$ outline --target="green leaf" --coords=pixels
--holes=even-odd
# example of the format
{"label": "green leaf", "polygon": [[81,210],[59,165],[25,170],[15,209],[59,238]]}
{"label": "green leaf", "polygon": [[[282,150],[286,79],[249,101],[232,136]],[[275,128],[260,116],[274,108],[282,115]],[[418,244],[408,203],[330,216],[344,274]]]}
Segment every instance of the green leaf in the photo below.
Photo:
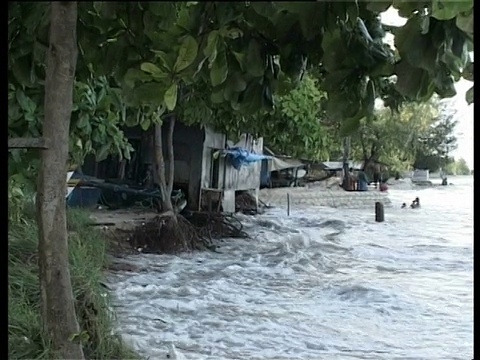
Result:
{"label": "green leaf", "polygon": [[214,30],[209,33],[207,40],[207,45],[204,49],[203,52],[205,56],[209,59],[210,64],[214,62],[216,58],[217,54],[217,45],[219,37],[219,32],[218,30]]}
{"label": "green leaf", "polygon": [[399,52],[402,59],[407,61],[412,65],[426,70],[430,70],[436,66],[437,58],[437,50],[430,37],[426,35],[421,35],[422,23],[422,19],[419,17],[415,17],[408,20],[406,24],[395,34],[395,45]]}
{"label": "green leaf", "polygon": [[429,32],[430,26],[430,16],[422,16],[421,18],[420,16],[421,34],[423,35],[427,34]]}
{"label": "green leaf", "polygon": [[135,126],[139,124],[139,120],[138,116],[128,115],[125,120],[125,124],[129,127],[131,127]]}
{"label": "green leaf", "polygon": [[90,118],[88,113],[82,112],[84,113],[81,113],[78,119],[76,126],[81,129],[87,127],[87,126],[89,122]]}
{"label": "green leaf", "polygon": [[165,93],[164,98],[165,104],[168,110],[171,111],[175,108],[177,101],[177,84],[173,83],[167,90]]}
{"label": "green leaf", "polygon": [[418,12],[422,12],[425,6],[426,6],[431,2],[429,1],[422,1],[402,0],[393,0],[392,5],[395,9],[397,9],[399,14],[401,17],[410,18],[412,14],[418,11]]}
{"label": "green leaf", "polygon": [[149,128],[151,124],[151,122],[150,117],[146,116],[144,116],[140,122],[140,127],[141,125],[142,130],[147,131]]}
{"label": "green leaf", "polygon": [[36,104],[27,96],[25,94],[21,89],[17,89],[16,94],[16,99],[18,103],[23,111],[28,113],[32,113],[34,112],[36,108]]}
{"label": "green leaf", "polygon": [[427,71],[422,69],[413,67],[407,62],[402,60],[396,66],[396,71],[398,78],[395,86],[400,94],[414,100],[428,99],[433,95],[434,87],[432,80]]}
{"label": "green leaf", "polygon": [[212,65],[210,72],[210,79],[213,86],[217,86],[221,84],[226,80],[228,73],[228,68],[226,54],[224,46],[221,45],[215,60]]}
{"label": "green leaf", "polygon": [[466,67],[464,69],[461,75],[462,75],[463,78],[469,81],[474,81],[474,74],[473,76],[474,70],[474,64],[472,63],[468,63]]}
{"label": "green leaf", "polygon": [[140,69],[145,72],[153,75],[156,74],[163,74],[162,70],[157,66],[155,64],[148,62],[146,62],[141,64]]}
{"label": "green leaf", "polygon": [[470,105],[474,103],[474,88],[473,86],[468,90],[467,91],[465,96],[466,102],[467,100],[468,105]]}
{"label": "green leaf", "polygon": [[245,54],[240,52],[236,52],[232,50],[231,52],[234,56],[239,64],[242,71],[245,71],[246,67],[246,58]]}
{"label": "green leaf", "polygon": [[164,100],[164,96],[165,90],[164,85],[155,82],[146,83],[141,85],[135,89],[133,93],[135,98],[140,104],[155,105],[159,105],[163,104]]}
{"label": "green leaf", "polygon": [[88,139],[85,144],[85,149],[88,153],[89,152],[92,150],[92,141],[89,139]]}
{"label": "green leaf", "polygon": [[173,65],[172,54],[170,53],[168,54],[160,50],[152,50],[152,51],[155,55],[161,62],[161,65],[169,72],[173,71],[172,70]]}
{"label": "green leaf", "polygon": [[127,86],[134,89],[136,81],[146,82],[151,80],[151,76],[148,75],[144,72],[140,70],[133,68],[129,68],[124,77],[124,81]]}
{"label": "green leaf", "polygon": [[262,106],[263,96],[264,87],[256,81],[251,81],[244,92],[240,94],[239,101],[240,105],[241,105],[240,109],[243,113],[248,114],[253,114],[260,110]]}
{"label": "green leaf", "polygon": [[261,48],[260,44],[254,39],[251,39],[249,43],[247,52],[246,59],[247,72],[253,76],[258,77],[263,76],[265,68],[264,63],[262,59]]}
{"label": "green leaf", "polygon": [[325,68],[328,72],[333,72],[344,68],[343,63],[345,59],[351,56],[345,46],[339,30],[337,29],[333,31],[326,31],[323,37],[322,43],[321,45],[324,53],[323,60],[323,64]]}
{"label": "green leaf", "polygon": [[340,132],[341,135],[346,136],[350,135],[356,131],[360,126],[360,122],[361,118],[357,116],[354,116],[354,117],[346,119],[342,122]]}
{"label": "green leaf", "polygon": [[236,39],[239,38],[243,36],[243,31],[237,28],[230,28],[228,29],[224,29],[220,30],[220,34],[223,38],[224,37],[232,39]]}
{"label": "green leaf", "polygon": [[210,99],[212,103],[217,104],[222,103],[224,100],[223,88],[219,88],[221,89],[215,90],[211,93]]}
{"label": "green leaf", "polygon": [[9,126],[16,122],[16,121],[21,119],[23,115],[20,109],[20,107],[16,104],[9,104],[8,107],[8,112]]}
{"label": "green leaf", "polygon": [[28,86],[28,87],[33,85],[31,80],[31,60],[29,56],[23,56],[23,57],[15,59],[11,67],[12,72],[14,76],[19,83],[24,86]]}
{"label": "green leaf", "polygon": [[376,96],[375,90],[375,86],[372,80],[369,80],[367,86],[367,95],[365,100],[366,104],[366,110],[368,115],[373,115],[375,102]]}
{"label": "green leaf", "polygon": [[460,29],[466,33],[470,35],[473,35],[474,22],[473,17],[473,9],[467,12],[458,14],[456,18],[456,26]]}
{"label": "green leaf", "polygon": [[148,3],[149,9],[153,15],[155,15],[159,27],[163,29],[167,29],[171,27],[174,23],[176,19],[176,12],[175,3],[171,2],[159,2],[153,1]]}
{"label": "green leaf", "polygon": [[195,72],[192,77],[193,78],[195,78],[202,69],[205,62],[208,58],[206,57],[202,59],[199,63]]}
{"label": "green leaf", "polygon": [[473,0],[456,0],[452,1],[440,0],[432,0],[432,14],[431,16],[439,20],[449,20],[454,18],[460,13],[469,11],[473,6]]}
{"label": "green leaf", "polygon": [[182,42],[176,62],[174,66],[174,72],[177,73],[183,70],[193,63],[193,62],[197,56],[198,50],[198,45],[196,41],[192,36],[188,35]]}
{"label": "green leaf", "polygon": [[233,92],[241,92],[245,90],[247,85],[241,74],[237,73],[233,73],[229,78],[227,81],[226,86],[227,88],[231,88]]}
{"label": "green leaf", "polygon": [[102,145],[98,151],[96,151],[96,161],[99,162],[104,160],[108,157],[111,145],[109,142],[108,144],[106,144]]}

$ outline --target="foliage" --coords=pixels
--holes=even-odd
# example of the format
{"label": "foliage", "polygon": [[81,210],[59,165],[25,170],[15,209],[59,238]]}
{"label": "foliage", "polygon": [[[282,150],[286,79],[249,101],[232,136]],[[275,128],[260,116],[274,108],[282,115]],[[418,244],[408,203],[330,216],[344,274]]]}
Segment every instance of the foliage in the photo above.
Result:
{"label": "foliage", "polygon": [[[70,147],[72,162],[80,163],[86,154],[94,152],[99,160],[112,153],[128,159],[131,148],[120,130],[125,126],[141,125],[144,130],[159,122],[166,111],[179,113],[180,120],[189,123],[209,123],[231,135],[247,131],[265,136],[275,147],[299,156],[321,158],[333,146],[326,133],[332,137],[338,134],[337,123],[341,124],[341,135],[350,134],[373,116],[375,99],[381,98],[387,107],[398,110],[402,102],[409,100],[425,101],[435,93],[447,98],[454,95],[453,83],[461,77],[473,81],[473,64],[468,55],[473,43],[473,0],[456,2],[387,0],[368,2],[229,2],[79,2],[78,44],[79,48]],[[40,127],[43,116],[43,83],[45,75],[45,53],[48,42],[49,6],[47,2],[10,2],[9,9],[8,52],[9,91],[9,136],[40,136]],[[10,153],[9,174],[21,173],[31,185],[38,162],[36,153],[17,150]],[[314,77],[322,98],[322,118],[329,120],[320,126],[311,112],[294,104],[298,100],[310,109],[312,97],[317,96],[308,77]],[[408,21],[403,27],[386,27],[380,23],[378,15],[391,5]],[[395,49],[391,50],[383,41],[386,31],[395,34]],[[467,92],[468,101],[473,101],[473,88]],[[296,86],[300,86],[298,92],[289,94]],[[306,94],[308,85],[313,94]]]}
{"label": "foliage", "polygon": [[[71,232],[69,244],[71,271],[77,311],[81,328],[85,335],[84,351],[88,359],[133,359],[138,357],[125,346],[117,335],[112,335],[113,325],[113,318],[109,307],[110,299],[100,284],[103,279],[103,269],[106,261],[105,256],[106,244],[97,231],[86,225],[89,220],[88,215],[80,211],[69,211],[68,226]],[[36,258],[38,237],[35,222],[32,217],[35,212],[23,213],[21,224],[10,220],[8,238],[9,316],[8,322],[9,336],[9,358],[16,359],[24,358],[29,359],[51,359],[49,345],[43,338],[39,309],[40,305],[40,296],[38,284],[38,268]]]}
{"label": "foliage", "polygon": [[[462,1],[461,7],[447,2],[441,9],[436,1],[400,2],[316,2],[222,3],[218,2],[174,3],[84,3],[80,13],[81,23],[79,40],[85,54],[94,47],[95,51],[85,57],[85,63],[99,73],[111,74],[126,88],[130,104],[151,104],[172,111],[182,100],[191,87],[200,89],[209,95],[211,104],[226,104],[233,110],[249,116],[263,110],[270,111],[274,103],[273,94],[282,89],[288,79],[299,80],[307,68],[317,69],[322,88],[328,93],[328,116],[345,122],[345,132],[353,130],[362,117],[373,114],[374,101],[378,97],[382,98],[388,107],[397,108],[402,99],[427,100],[435,91],[442,96],[454,96],[453,82],[459,78],[468,62],[468,51],[473,37],[469,23],[473,1]],[[378,14],[390,5],[399,9],[401,14],[409,19],[406,25],[392,30],[396,36],[397,53],[392,52],[382,39],[386,30],[379,21]],[[94,46],[91,39],[98,39],[102,46]],[[392,75],[397,75],[398,81],[392,80]]]}
{"label": "foliage", "polygon": [[434,98],[426,103],[418,103],[414,102],[404,103],[400,108],[398,113],[384,108],[377,111],[374,119],[370,122],[363,120],[357,133],[351,137],[352,158],[361,159],[365,162],[374,161],[379,161],[388,165],[391,171],[401,171],[410,168],[414,163],[418,154],[426,149],[425,139],[436,138],[443,135],[447,139],[451,132],[440,135],[437,128],[440,111],[438,101]]}
{"label": "foliage", "polygon": [[[473,64],[467,59],[473,38],[473,1],[467,0],[458,3],[440,3],[434,1],[316,2],[223,3],[219,2],[79,2],[78,40],[80,53],[77,68],[76,102],[71,145],[72,156],[78,163],[87,152],[95,152],[100,159],[111,153],[127,157],[131,149],[122,137],[121,129],[123,125],[141,124],[145,130],[165,111],[182,111],[183,103],[194,99],[201,115],[187,115],[188,121],[209,121],[233,133],[242,130],[255,132],[259,117],[271,112],[275,105],[274,94],[287,94],[300,80],[308,69],[317,74],[318,86],[326,92],[325,108],[328,119],[341,121],[343,133],[353,132],[359,125],[360,118],[373,116],[375,98],[382,98],[388,107],[396,109],[404,99],[427,100],[435,91],[442,96],[454,95],[453,82],[461,77],[473,78]],[[48,3],[29,3],[11,2],[9,6],[9,136],[38,135],[42,115],[43,81],[45,69],[44,57],[48,38]],[[408,20],[403,27],[387,28],[380,23],[378,14],[392,5]],[[383,42],[383,36],[388,30],[396,35],[395,53]],[[266,116],[263,120],[266,129],[277,126],[278,116]],[[313,142],[313,137],[308,138],[302,144]]]}
{"label": "foliage", "polygon": [[[22,221],[22,216],[25,205],[27,203],[26,199],[28,194],[24,189],[24,182],[20,174],[12,175],[8,180],[8,222],[21,223]],[[18,180],[20,176],[20,181]]]}
{"label": "foliage", "polygon": [[459,175],[470,175],[471,173],[471,171],[465,160],[466,159],[461,158],[455,161],[456,165],[456,174]]}
{"label": "foliage", "polygon": [[[22,3],[14,2],[9,4],[8,83],[8,137],[40,137],[44,114],[43,109],[46,47],[48,43],[49,8],[47,3]],[[104,77],[93,77],[89,70],[77,77],[74,89],[74,99],[70,137],[70,155],[72,164],[81,164],[86,155],[94,153],[100,161],[110,154],[117,154],[128,159],[132,148],[125,139],[121,130],[127,114],[120,89],[112,87],[109,80]],[[22,174],[24,186],[34,186],[39,163],[37,152],[22,150],[14,150],[9,153],[9,174]]]}
{"label": "foliage", "polygon": [[102,161],[111,153],[119,155],[121,160],[123,158],[130,159],[130,153],[133,149],[126,139],[121,129],[126,122],[127,114],[126,106],[124,105],[120,90],[110,86],[106,77],[101,76],[96,78],[92,77],[84,82],[80,81],[76,81],[74,87],[74,102],[71,123],[70,146],[70,153],[73,163],[78,164],[82,164],[86,155],[94,153],[97,161]]}
{"label": "foliage", "polygon": [[320,90],[318,86],[318,81],[307,73],[295,88],[286,94],[278,97],[275,110],[259,118],[256,122],[256,132],[263,135],[265,143],[278,153],[291,155],[295,157],[313,160],[323,160],[329,157],[329,149],[331,145],[331,138],[339,132],[335,130],[336,123],[330,125],[325,118],[324,110],[322,106],[326,99],[325,92]]}
{"label": "foliage", "polygon": [[454,160],[447,164],[444,169],[443,168],[445,174],[450,175],[471,175],[472,172],[466,162],[464,158],[459,158],[458,160]]}
{"label": "foliage", "polygon": [[457,146],[457,140],[454,135],[454,131],[457,121],[454,119],[455,113],[447,112],[445,107],[439,111],[439,115],[424,134],[421,135],[418,140],[419,145],[418,145],[413,166],[418,169],[428,169],[433,172],[447,165],[452,160],[449,156],[453,150],[455,150]]}

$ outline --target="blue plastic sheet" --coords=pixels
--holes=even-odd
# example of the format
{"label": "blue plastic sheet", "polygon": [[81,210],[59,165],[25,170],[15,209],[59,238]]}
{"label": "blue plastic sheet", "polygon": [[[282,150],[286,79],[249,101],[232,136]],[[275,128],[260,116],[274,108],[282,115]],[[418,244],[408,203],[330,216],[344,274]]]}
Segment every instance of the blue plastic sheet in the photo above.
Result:
{"label": "blue plastic sheet", "polygon": [[233,147],[223,151],[223,153],[229,160],[234,168],[238,170],[241,166],[248,165],[251,163],[263,160],[264,159],[270,159],[270,156],[265,156],[267,155],[253,153],[239,147]]}

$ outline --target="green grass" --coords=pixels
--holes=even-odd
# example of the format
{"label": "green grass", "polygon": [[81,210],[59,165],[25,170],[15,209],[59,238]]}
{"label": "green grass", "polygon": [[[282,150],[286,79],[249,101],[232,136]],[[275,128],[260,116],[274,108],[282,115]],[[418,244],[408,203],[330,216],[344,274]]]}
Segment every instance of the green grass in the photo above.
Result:
{"label": "green grass", "polygon": [[[123,343],[118,335],[111,335],[115,318],[109,307],[110,299],[106,289],[100,285],[104,278],[107,244],[99,231],[85,225],[89,222],[88,213],[80,210],[68,210],[68,216],[70,269],[78,319],[82,331],[88,332],[88,339],[83,345],[85,356],[89,359],[141,359]],[[49,341],[43,335],[40,314],[40,297],[37,258],[37,226],[32,217],[32,212],[27,212],[21,223],[9,223],[8,242],[8,260],[9,298],[8,323],[9,335],[8,346],[9,350],[8,359],[51,359]]]}

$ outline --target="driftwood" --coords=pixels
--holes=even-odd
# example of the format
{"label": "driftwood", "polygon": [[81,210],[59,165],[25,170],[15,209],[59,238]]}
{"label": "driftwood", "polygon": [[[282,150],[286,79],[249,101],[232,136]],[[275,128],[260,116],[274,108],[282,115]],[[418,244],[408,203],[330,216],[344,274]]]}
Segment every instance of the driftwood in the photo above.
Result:
{"label": "driftwood", "polygon": [[47,139],[43,138],[12,138],[8,139],[8,148],[11,149],[44,149],[48,149]]}

